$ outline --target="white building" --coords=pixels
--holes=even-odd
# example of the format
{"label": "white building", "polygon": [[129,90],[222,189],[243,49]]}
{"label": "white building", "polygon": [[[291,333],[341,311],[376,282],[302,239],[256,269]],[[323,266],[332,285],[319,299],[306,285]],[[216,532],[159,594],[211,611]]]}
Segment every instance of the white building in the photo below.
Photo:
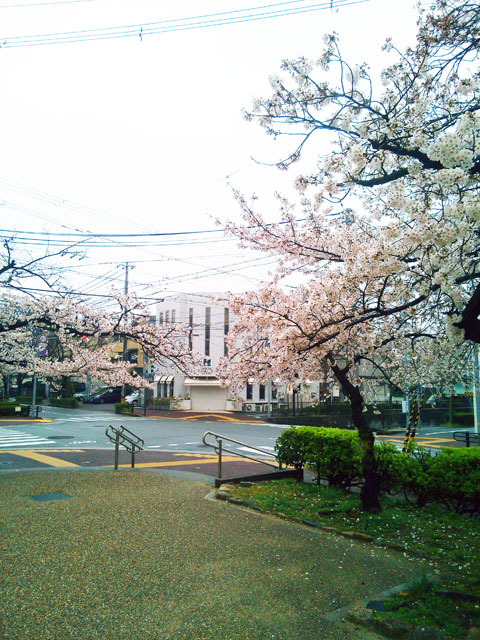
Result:
{"label": "white building", "polygon": [[189,328],[189,346],[193,353],[199,354],[203,364],[195,376],[188,377],[173,368],[166,366],[157,366],[154,380],[157,384],[156,396],[160,398],[188,398],[191,402],[183,402],[182,407],[202,411],[233,411],[266,412],[268,403],[284,402],[288,392],[288,386],[277,384],[267,385],[257,384],[251,381],[235,396],[240,399],[235,402],[233,394],[228,388],[222,388],[215,375],[215,371],[220,358],[228,355],[226,339],[234,319],[232,311],[218,300],[222,298],[222,294],[205,293],[201,294],[179,294],[166,299],[156,305],[156,324],[161,325],[167,323],[181,323]]}
{"label": "white building", "polygon": [[226,411],[227,401],[231,396],[229,389],[221,387],[219,381],[215,376],[215,369],[220,358],[227,354],[226,338],[231,324],[231,311],[220,303],[214,301],[215,294],[181,294],[168,298],[156,305],[156,324],[181,323],[189,328],[189,348],[195,353],[200,355],[203,365],[195,377],[187,377],[173,368],[159,367],[156,372],[157,397],[176,397],[191,398],[191,409],[205,411]]}

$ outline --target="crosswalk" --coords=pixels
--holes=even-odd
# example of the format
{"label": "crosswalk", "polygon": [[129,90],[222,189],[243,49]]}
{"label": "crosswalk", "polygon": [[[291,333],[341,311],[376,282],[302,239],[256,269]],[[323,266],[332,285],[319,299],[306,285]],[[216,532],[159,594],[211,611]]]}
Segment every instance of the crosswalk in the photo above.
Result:
{"label": "crosswalk", "polygon": [[48,444],[55,444],[54,440],[49,439],[38,436],[35,436],[19,431],[2,428],[0,432],[0,448],[7,448],[31,446],[38,446]]}

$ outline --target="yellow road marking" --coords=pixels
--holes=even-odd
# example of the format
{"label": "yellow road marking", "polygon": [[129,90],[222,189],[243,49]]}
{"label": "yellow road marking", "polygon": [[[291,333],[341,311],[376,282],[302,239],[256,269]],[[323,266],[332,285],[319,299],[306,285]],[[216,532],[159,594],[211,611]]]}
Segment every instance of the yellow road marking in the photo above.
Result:
{"label": "yellow road marking", "polygon": [[28,452],[43,452],[47,451],[49,453],[54,453],[77,452],[84,452],[84,450],[74,449],[64,449],[66,448],[60,449],[38,449],[32,448],[34,449],[23,449],[1,450],[0,454],[6,453],[13,454]]}
{"label": "yellow road marking", "polygon": [[[443,438],[438,438],[425,436],[422,436],[415,438],[414,442],[423,442],[429,444],[433,444],[440,443],[438,444],[449,442],[455,442],[455,439]],[[377,436],[377,438],[381,438],[392,442],[403,443],[404,439],[403,437],[383,436]]]}
{"label": "yellow road marking", "polygon": [[10,417],[8,418],[0,418],[0,422],[19,422],[38,423],[50,423],[53,421],[49,419],[19,419]]}
{"label": "yellow road marking", "polygon": [[[226,421],[228,422],[241,423],[246,421],[241,419],[231,417],[227,415],[221,414],[212,413],[210,414],[201,414],[191,415],[179,418],[174,418],[181,420],[194,420],[200,418],[204,418],[208,420],[209,417],[215,417],[220,419],[220,421]],[[255,423],[264,423],[259,421],[255,421]]]}
{"label": "yellow road marking", "polygon": [[37,461],[48,465],[54,467],[78,467],[81,466],[61,459],[31,451],[10,451],[13,455]]}
{"label": "yellow road marking", "polygon": [[[200,459],[181,461],[160,462],[140,463],[135,463],[135,468],[146,468],[159,467],[192,465],[207,464],[216,462],[216,457],[213,456],[205,459]],[[232,456],[230,457],[222,457],[222,462],[239,461],[239,456]],[[132,464],[118,464],[119,468],[130,468]],[[106,468],[113,468],[114,465],[107,465]],[[252,462],[260,464],[260,461],[257,462],[251,461]]]}

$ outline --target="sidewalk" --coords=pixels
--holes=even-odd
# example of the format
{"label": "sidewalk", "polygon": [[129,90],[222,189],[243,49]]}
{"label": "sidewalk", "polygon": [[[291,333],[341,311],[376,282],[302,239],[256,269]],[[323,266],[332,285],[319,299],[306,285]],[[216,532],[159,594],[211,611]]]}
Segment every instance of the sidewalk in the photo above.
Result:
{"label": "sidewalk", "polygon": [[[346,623],[328,621],[324,615],[343,606],[367,598],[426,571],[426,567],[399,554],[309,528],[222,502],[203,499],[212,489],[202,482],[188,481],[160,473],[63,470],[0,475],[0,501],[4,506],[1,545],[5,565],[1,575],[2,605],[1,638],[48,640],[281,640],[356,640],[363,637]],[[69,495],[63,499],[36,501],[30,496],[55,493]]]}

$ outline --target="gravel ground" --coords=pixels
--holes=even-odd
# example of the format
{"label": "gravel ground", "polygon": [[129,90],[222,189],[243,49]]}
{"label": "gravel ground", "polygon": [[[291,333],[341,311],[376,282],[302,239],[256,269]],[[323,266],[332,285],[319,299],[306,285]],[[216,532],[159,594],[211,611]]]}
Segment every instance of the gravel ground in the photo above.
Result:
{"label": "gravel ground", "polygon": [[[212,502],[202,499],[212,488],[200,482],[189,482],[153,473],[97,471],[58,471],[37,473],[4,474],[0,476],[0,502],[2,506],[0,553],[3,565],[0,580],[2,596],[0,638],[11,640],[153,640],[294,640],[353,640],[359,637],[341,623],[335,624],[322,619],[325,613],[372,595],[424,572],[426,567],[397,553],[328,534],[221,502]],[[33,501],[29,496],[60,491],[72,498],[42,502]]]}

